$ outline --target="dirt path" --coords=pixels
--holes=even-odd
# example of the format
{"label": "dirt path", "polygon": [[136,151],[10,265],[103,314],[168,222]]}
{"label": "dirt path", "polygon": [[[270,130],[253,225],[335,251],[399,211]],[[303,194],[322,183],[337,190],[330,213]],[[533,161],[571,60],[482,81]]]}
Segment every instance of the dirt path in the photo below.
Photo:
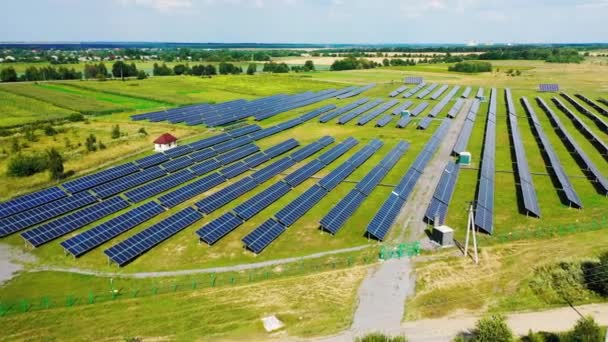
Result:
{"label": "dirt path", "polygon": [[272,260],[262,262],[218,267],[186,270],[155,272],[124,273],[114,272],[104,272],[75,268],[48,267],[44,266],[36,268],[34,271],[53,271],[64,272],[107,277],[140,278],[171,277],[176,276],[213,273],[217,273],[248,270],[291,263],[306,259],[313,259],[326,256],[362,250],[366,248],[375,247],[370,245],[363,245],[355,247],[317,253],[300,257],[296,257]]}
{"label": "dirt path", "polygon": [[433,158],[427,166],[417,183],[413,193],[402,209],[397,220],[404,223],[399,229],[391,234],[391,242],[415,241],[422,240],[423,245],[428,244],[424,231],[427,226],[423,220],[427,207],[431,200],[436,186],[443,171],[446,163],[450,158],[453,146],[464,123],[467,114],[472,104],[472,100],[467,100],[463,107],[450,126],[446,135]]}
{"label": "dirt path", "polygon": [[24,264],[31,263],[35,262],[36,258],[29,254],[24,253],[19,250],[8,245],[0,242],[0,285],[6,281],[10,280],[13,276],[24,268]]}

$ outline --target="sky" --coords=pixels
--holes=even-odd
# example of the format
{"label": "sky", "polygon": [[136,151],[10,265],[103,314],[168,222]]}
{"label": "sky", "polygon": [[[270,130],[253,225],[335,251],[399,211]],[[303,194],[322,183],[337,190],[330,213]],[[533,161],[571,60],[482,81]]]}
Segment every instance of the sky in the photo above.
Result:
{"label": "sky", "polygon": [[608,0],[20,0],[3,2],[3,19],[0,23],[0,41],[75,41],[209,42],[312,43],[380,44],[385,43],[465,43],[471,41],[501,43],[561,43],[608,42]]}

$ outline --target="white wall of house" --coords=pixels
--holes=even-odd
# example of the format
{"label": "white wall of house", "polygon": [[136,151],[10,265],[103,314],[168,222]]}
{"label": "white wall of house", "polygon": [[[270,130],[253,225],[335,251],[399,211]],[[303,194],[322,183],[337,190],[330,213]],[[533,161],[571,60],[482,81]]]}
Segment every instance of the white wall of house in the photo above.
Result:
{"label": "white wall of house", "polygon": [[157,152],[161,152],[166,151],[173,148],[177,147],[177,142],[174,142],[170,144],[155,144],[154,149]]}

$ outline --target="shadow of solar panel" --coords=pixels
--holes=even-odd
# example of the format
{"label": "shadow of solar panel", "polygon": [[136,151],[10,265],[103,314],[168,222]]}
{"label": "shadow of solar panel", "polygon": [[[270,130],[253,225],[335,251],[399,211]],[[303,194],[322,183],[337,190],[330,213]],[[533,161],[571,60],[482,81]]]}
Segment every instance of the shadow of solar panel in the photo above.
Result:
{"label": "shadow of solar panel", "polygon": [[340,230],[344,224],[353,214],[361,204],[365,198],[363,194],[356,190],[352,190],[335,206],[330,211],[326,216],[321,219],[320,224],[323,230],[327,231],[335,235]]}
{"label": "shadow of solar panel", "polygon": [[59,216],[97,201],[94,196],[87,192],[80,192],[71,196],[65,197],[49,203],[23,211],[0,220],[0,237],[3,237]]}
{"label": "shadow of solar panel", "polygon": [[263,152],[259,152],[243,160],[244,162],[249,168],[253,168],[258,166],[271,159],[270,158],[270,157],[264,153]]}
{"label": "shadow of solar panel", "polygon": [[383,240],[395,221],[405,201],[394,193],[392,193],[376,214],[366,229],[366,235],[381,241]]}
{"label": "shadow of solar panel", "polygon": [[44,224],[38,227],[22,233],[21,236],[34,247],[38,247],[57,238],[105,217],[128,207],[128,202],[119,197],[114,197],[107,200],[92,205]]}
{"label": "shadow of solar panel", "polygon": [[248,220],[266,208],[291,190],[290,186],[283,182],[277,182],[272,186],[257,194],[245,202],[235,208],[234,211],[238,216],[245,220]]}
{"label": "shadow of solar panel", "polygon": [[155,154],[136,160],[133,163],[137,165],[137,166],[141,168],[145,168],[159,164],[168,160],[169,160],[169,156],[168,158],[165,154],[159,153],[155,153]]}
{"label": "shadow of solar panel", "polygon": [[257,184],[251,177],[247,177],[236,182],[218,191],[195,204],[201,212],[208,214],[220,208],[251,190],[257,186]]}
{"label": "shadow of solar panel", "polygon": [[171,208],[187,200],[205,192],[226,181],[220,174],[216,172],[195,181],[189,184],[185,187],[180,188],[159,197],[159,200],[164,207]]}
{"label": "shadow of solar panel", "polygon": [[226,213],[204,226],[196,232],[202,242],[203,241],[211,246],[229,233],[231,232],[243,223],[243,221],[232,213]]}
{"label": "shadow of solar panel", "polygon": [[412,118],[411,116],[404,116],[398,121],[396,127],[399,128],[404,128],[411,122]]}
{"label": "shadow of solar panel", "polygon": [[314,185],[293,201],[291,202],[278,212],[275,216],[277,220],[287,227],[291,226],[294,223],[307,212],[327,194],[327,191],[319,185]]}
{"label": "shadow of solar panel", "polygon": [[80,234],[60,243],[68,252],[77,257],[82,255],[108,241],[115,237],[156,216],[165,211],[160,205],[155,202],[148,202],[141,206],[131,210]]}
{"label": "shadow of solar panel", "polygon": [[153,181],[138,188],[128,191],[124,194],[127,198],[127,199],[133,203],[138,202],[171,189],[171,188],[179,186],[195,178],[195,174],[188,170],[183,170],[176,173]]}
{"label": "shadow of solar panel", "polygon": [[285,227],[273,219],[269,219],[249,234],[242,240],[246,248],[257,254],[261,253],[266,247],[283,233],[287,229]]}
{"label": "shadow of solar panel", "polygon": [[167,171],[158,166],[154,166],[144,170],[115,180],[108,183],[102,184],[91,189],[95,194],[101,198],[107,198],[150,181],[166,175]]}
{"label": "shadow of solar panel", "polygon": [[264,153],[268,155],[269,157],[273,158],[286,152],[298,146],[299,146],[299,142],[294,139],[290,139],[271,147],[264,151]]}
{"label": "shadow of solar panel", "polygon": [[218,156],[216,158],[222,165],[226,165],[231,163],[237,160],[239,160],[254,153],[260,151],[259,147],[253,144],[249,144],[236,149]]}
{"label": "shadow of solar panel", "polygon": [[114,262],[120,266],[127,264],[145,252],[194,223],[202,218],[202,214],[192,208],[188,207],[125,240],[105,250],[104,253]]}
{"label": "shadow of solar panel", "polygon": [[14,214],[23,211],[42,205],[67,196],[65,192],[58,187],[53,187],[35,192],[29,194],[14,198],[6,202],[0,203],[0,219]]}
{"label": "shadow of solar panel", "polygon": [[133,163],[128,163],[114,167],[89,175],[78,178],[72,181],[69,181],[62,184],[63,188],[72,193],[78,192],[110,181],[138,171],[140,168]]}

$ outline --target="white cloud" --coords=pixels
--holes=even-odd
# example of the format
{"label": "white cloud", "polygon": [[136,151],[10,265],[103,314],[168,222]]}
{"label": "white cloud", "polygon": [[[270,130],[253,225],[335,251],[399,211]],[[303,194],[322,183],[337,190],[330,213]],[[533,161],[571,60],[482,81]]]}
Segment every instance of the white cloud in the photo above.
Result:
{"label": "white cloud", "polygon": [[118,0],[116,1],[124,5],[133,5],[151,8],[160,12],[166,13],[191,8],[193,4],[192,0]]}

